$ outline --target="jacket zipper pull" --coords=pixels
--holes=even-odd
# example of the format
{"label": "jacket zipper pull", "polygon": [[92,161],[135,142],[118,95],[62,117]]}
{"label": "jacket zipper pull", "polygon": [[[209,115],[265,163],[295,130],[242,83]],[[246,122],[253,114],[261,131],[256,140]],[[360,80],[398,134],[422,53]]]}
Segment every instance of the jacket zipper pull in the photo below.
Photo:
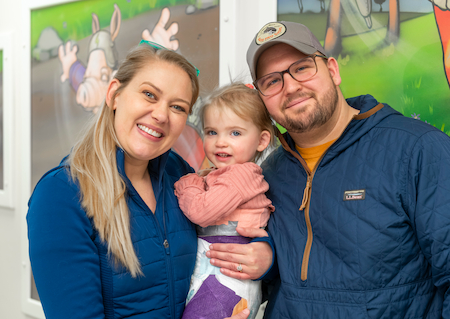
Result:
{"label": "jacket zipper pull", "polygon": [[312,184],[310,175],[309,177],[308,175],[307,183],[305,187],[303,197],[301,206],[299,209],[300,211],[305,209],[306,207],[306,205],[310,196],[310,192]]}
{"label": "jacket zipper pull", "polygon": [[166,254],[169,255],[170,255],[169,243],[167,239],[164,239],[164,240],[163,244],[166,251]]}

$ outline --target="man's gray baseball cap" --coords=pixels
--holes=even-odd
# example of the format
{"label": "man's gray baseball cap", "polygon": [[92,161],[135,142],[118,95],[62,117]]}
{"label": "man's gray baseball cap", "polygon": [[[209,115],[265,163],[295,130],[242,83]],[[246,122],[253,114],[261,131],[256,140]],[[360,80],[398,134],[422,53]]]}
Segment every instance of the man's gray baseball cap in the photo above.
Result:
{"label": "man's gray baseball cap", "polygon": [[262,27],[251,42],[247,52],[247,62],[254,82],[256,79],[256,69],[258,60],[260,56],[265,50],[274,45],[280,43],[285,43],[308,55],[315,53],[317,51],[326,56],[324,49],[318,40],[308,28],[302,24],[291,22],[282,21],[278,22],[271,22]]}

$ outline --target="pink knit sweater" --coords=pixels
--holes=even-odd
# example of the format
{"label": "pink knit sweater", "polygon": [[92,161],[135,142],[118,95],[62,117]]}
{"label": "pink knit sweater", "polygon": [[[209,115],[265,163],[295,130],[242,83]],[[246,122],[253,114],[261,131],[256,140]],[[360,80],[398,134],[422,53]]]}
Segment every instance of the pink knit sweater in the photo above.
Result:
{"label": "pink knit sweater", "polygon": [[227,224],[230,221],[237,221],[239,227],[249,227],[258,228],[265,227],[269,218],[270,213],[274,211],[274,207],[269,199],[265,196],[265,192],[269,189],[268,183],[263,179],[262,170],[257,164],[250,163],[236,164],[213,170],[205,177],[201,177],[196,174],[188,174],[175,183],[175,194],[178,198],[180,207],[186,216],[194,223],[204,227],[215,225]]}

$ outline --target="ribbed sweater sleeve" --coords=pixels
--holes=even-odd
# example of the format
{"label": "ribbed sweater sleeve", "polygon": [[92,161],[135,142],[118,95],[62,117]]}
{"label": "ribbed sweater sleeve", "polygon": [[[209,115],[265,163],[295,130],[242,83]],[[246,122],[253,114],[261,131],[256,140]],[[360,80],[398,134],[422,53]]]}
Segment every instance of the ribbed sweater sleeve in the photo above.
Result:
{"label": "ribbed sweater sleeve", "polygon": [[[246,163],[233,165],[214,170],[205,177],[200,177],[196,174],[190,174],[183,177],[175,184],[175,194],[178,198],[180,207],[187,217],[194,223],[204,227],[214,224],[215,221],[222,219],[242,205],[253,199],[260,194],[264,194],[269,188],[268,183],[263,179],[262,170],[259,166],[253,163]],[[259,204],[259,199],[248,208],[264,206],[262,197]]]}

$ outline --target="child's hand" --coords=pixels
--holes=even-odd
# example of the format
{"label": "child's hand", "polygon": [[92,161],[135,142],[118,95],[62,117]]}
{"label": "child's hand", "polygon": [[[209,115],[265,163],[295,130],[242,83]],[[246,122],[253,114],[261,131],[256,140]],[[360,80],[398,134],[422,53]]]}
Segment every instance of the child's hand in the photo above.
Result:
{"label": "child's hand", "polygon": [[214,168],[206,168],[208,169],[204,169],[197,172],[198,176],[203,177],[207,176],[213,169]]}

